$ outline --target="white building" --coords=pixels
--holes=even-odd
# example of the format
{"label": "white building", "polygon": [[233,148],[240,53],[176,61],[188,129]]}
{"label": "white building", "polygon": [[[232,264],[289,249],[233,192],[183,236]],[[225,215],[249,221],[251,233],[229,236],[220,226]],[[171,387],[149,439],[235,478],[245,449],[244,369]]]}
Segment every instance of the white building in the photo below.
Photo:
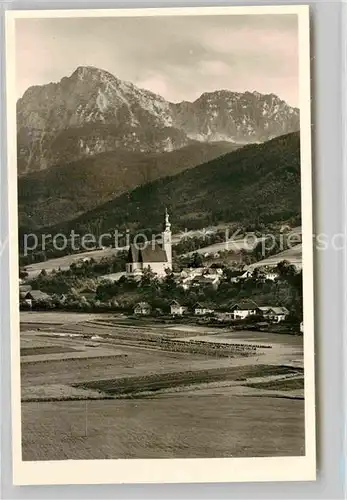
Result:
{"label": "white building", "polygon": [[147,242],[144,246],[134,243],[130,245],[126,267],[126,274],[133,277],[140,276],[143,272],[144,269],[149,269],[159,277],[165,277],[167,269],[172,270],[172,252],[171,229],[171,225],[169,221],[169,215],[166,209],[165,216],[165,225],[162,234],[162,243],[160,244],[154,241]]}
{"label": "white building", "polygon": [[279,273],[274,270],[267,270],[265,274],[265,280],[269,280],[273,281],[279,278]]}
{"label": "white building", "polygon": [[214,313],[214,309],[212,309],[205,305],[200,303],[196,303],[194,307],[194,314],[198,316],[203,316]]}
{"label": "white building", "polygon": [[256,315],[260,312],[259,308],[255,302],[251,300],[244,300],[239,303],[234,305],[232,309],[234,315],[234,319],[244,319],[250,316]]}
{"label": "white building", "polygon": [[187,306],[184,306],[180,304],[176,301],[173,301],[170,305],[170,309],[171,315],[178,315],[180,316],[187,312],[188,308]]}
{"label": "white building", "polygon": [[139,302],[134,308],[134,314],[139,315],[149,315],[151,312],[151,306],[146,302]]}
{"label": "white building", "polygon": [[264,306],[266,307],[261,307],[259,308],[261,311],[264,318],[265,319],[275,322],[279,322],[283,321],[288,317],[289,313],[288,309],[286,307],[278,306],[280,307],[267,306],[269,307]]}

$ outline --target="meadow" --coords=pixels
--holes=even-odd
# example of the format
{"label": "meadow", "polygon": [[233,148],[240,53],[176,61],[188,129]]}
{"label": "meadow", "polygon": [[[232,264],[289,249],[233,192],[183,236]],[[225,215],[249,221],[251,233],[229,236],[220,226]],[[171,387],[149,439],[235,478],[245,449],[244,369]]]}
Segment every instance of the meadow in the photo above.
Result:
{"label": "meadow", "polygon": [[[22,313],[21,338],[22,441],[24,460],[54,460],[71,459],[275,456],[303,455],[304,451],[304,420],[303,369],[298,362],[302,356],[302,340],[292,336],[223,330],[201,327],[162,325],[156,323],[128,324],[123,318],[62,313],[42,314],[39,323],[36,315]],[[233,345],[248,345],[247,355],[237,355]],[[216,356],[216,346],[226,351],[224,356]],[[185,345],[185,351],[175,348],[175,343]],[[197,353],[196,344],[203,346]]]}
{"label": "meadow", "polygon": [[36,460],[139,458],[181,458],[269,456],[304,455],[304,404],[302,400],[295,400],[265,397],[231,397],[227,395],[197,396],[151,399],[86,401],[35,403],[23,403],[23,460]]}

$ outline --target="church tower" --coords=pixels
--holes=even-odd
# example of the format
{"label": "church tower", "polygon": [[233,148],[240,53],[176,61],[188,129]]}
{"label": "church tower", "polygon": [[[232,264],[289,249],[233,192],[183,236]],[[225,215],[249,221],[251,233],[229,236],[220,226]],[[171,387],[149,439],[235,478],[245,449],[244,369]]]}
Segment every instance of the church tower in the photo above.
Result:
{"label": "church tower", "polygon": [[172,270],[172,251],[171,230],[171,225],[169,221],[169,215],[167,209],[165,209],[165,223],[164,230],[162,233],[162,247],[165,252],[166,252],[167,258],[167,267]]}

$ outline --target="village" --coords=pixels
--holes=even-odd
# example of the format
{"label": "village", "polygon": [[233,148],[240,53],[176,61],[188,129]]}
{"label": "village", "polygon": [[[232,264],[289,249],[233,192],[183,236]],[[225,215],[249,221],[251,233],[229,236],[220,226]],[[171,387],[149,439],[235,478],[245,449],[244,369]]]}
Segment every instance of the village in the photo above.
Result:
{"label": "village", "polygon": [[[20,279],[19,298],[21,310],[64,310],[124,313],[136,317],[153,317],[176,321],[180,318],[198,323],[205,322],[243,324],[253,323],[263,328],[268,324],[278,324],[287,325],[287,332],[303,333],[302,313],[294,306],[300,302],[293,294],[293,281],[297,289],[301,284],[301,261],[292,264],[284,259],[269,265],[265,261],[249,265],[239,263],[227,266],[209,262],[205,263],[202,255],[197,252],[192,253],[189,260],[177,260],[173,264],[171,226],[168,213],[166,210],[161,242],[148,243],[142,247],[132,244],[124,255],[125,270],[114,273],[101,274],[104,268],[92,258],[85,257],[77,260],[66,270],[53,270],[49,274],[44,268],[35,279],[30,279],[25,271]],[[190,267],[179,267],[179,261],[183,264],[190,264]],[[63,281],[63,288],[54,285]],[[103,258],[105,265],[110,261]]]}

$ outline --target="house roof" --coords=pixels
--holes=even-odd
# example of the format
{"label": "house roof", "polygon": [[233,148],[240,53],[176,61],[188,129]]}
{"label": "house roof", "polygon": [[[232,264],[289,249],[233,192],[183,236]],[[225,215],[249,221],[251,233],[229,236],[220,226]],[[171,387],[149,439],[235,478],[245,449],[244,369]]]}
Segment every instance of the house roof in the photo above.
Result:
{"label": "house roof", "polygon": [[186,305],[184,305],[174,301],[174,303],[173,301],[170,305],[170,307],[182,308],[183,309],[188,309],[188,306]]}
{"label": "house roof", "polygon": [[259,309],[259,306],[253,300],[249,299],[244,299],[246,300],[242,300],[237,303],[233,305],[231,309],[246,310],[250,310]]}
{"label": "house roof", "polygon": [[130,263],[139,262],[143,263],[160,262],[167,262],[167,256],[165,250],[156,242],[154,243],[150,242],[143,248],[139,248],[135,245],[131,243],[128,253],[128,257],[127,262]]}
{"label": "house roof", "polygon": [[193,281],[194,281],[194,283],[210,284],[216,281],[220,281],[220,276],[216,275],[205,275],[201,276],[196,276]]}
{"label": "house roof", "polygon": [[230,275],[231,278],[240,276],[246,271],[242,270],[234,270],[236,271],[232,271],[231,270]]}
{"label": "house roof", "polygon": [[280,306],[278,307],[271,307],[270,309],[276,314],[289,314],[289,310],[285,307]]}
{"label": "house roof", "polygon": [[244,271],[243,272],[240,277],[247,277],[252,275],[252,271],[249,269],[248,269]]}
{"label": "house roof", "polygon": [[189,268],[183,268],[181,271],[181,273],[194,274],[201,274],[206,271],[206,268],[202,267],[196,268],[193,267]]}
{"label": "house roof", "polygon": [[178,301],[174,300],[170,303],[171,306],[186,307],[188,307],[183,304],[180,304]]}
{"label": "house roof", "polygon": [[46,300],[50,298],[50,297],[51,296],[46,293],[39,290],[32,290],[26,294],[25,298],[27,298],[38,301],[41,300]]}
{"label": "house roof", "polygon": [[272,311],[275,314],[280,314],[278,315],[285,314],[289,314],[289,310],[286,307],[282,306],[264,306],[258,308],[263,312],[268,312]]}
{"label": "house roof", "polygon": [[150,308],[150,305],[146,302],[140,302],[136,304],[135,308],[141,307],[142,308]]}

